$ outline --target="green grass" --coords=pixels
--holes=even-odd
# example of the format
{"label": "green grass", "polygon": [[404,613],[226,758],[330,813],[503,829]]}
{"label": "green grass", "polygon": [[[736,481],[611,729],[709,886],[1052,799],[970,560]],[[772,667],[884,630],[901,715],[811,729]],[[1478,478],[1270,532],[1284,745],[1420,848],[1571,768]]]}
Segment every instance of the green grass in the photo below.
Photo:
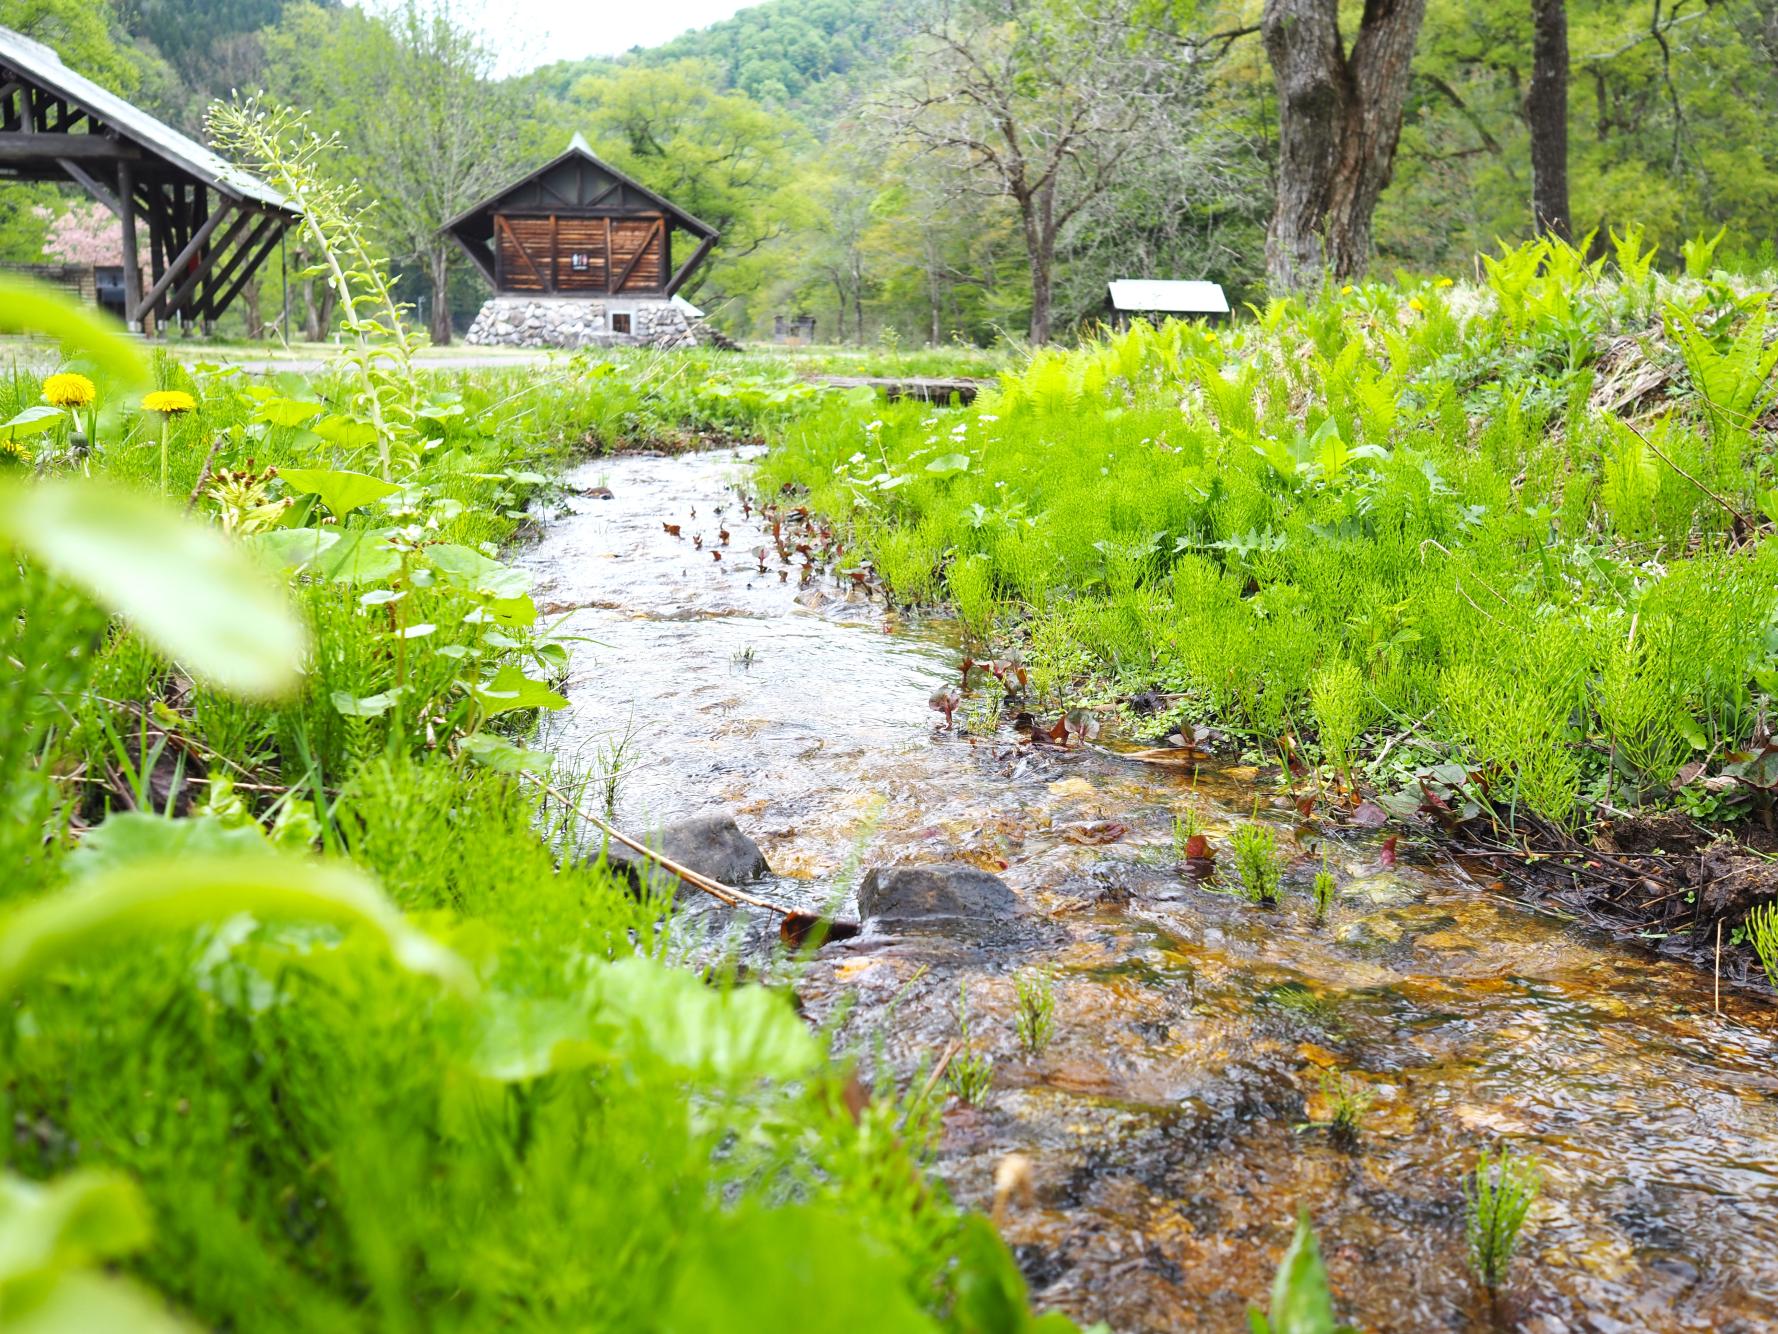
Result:
{"label": "green grass", "polygon": [[[1417,793],[1413,769],[1454,760],[1477,775],[1471,794],[1505,818],[1522,813],[1577,827],[1601,799],[1620,807],[1669,803],[1680,766],[1701,758],[1714,771],[1749,740],[1774,687],[1774,609],[1778,551],[1759,508],[1773,493],[1769,380],[1763,381],[1764,294],[1752,283],[1631,277],[1558,246],[1531,245],[1488,262],[1482,284],[1372,285],[1305,303],[1280,301],[1227,329],[1141,325],[1072,350],[1043,350],[967,411],[830,400],[796,423],[759,471],[762,490],[802,485],[815,509],[845,518],[900,598],[948,598],[974,636],[1022,639],[1034,684],[1057,698],[1160,688],[1183,696],[1180,715],[1215,720],[1275,751],[1288,734],[1316,740],[1325,763],[1383,789]],[[1619,391],[1646,370],[1658,388],[1615,412]]]}

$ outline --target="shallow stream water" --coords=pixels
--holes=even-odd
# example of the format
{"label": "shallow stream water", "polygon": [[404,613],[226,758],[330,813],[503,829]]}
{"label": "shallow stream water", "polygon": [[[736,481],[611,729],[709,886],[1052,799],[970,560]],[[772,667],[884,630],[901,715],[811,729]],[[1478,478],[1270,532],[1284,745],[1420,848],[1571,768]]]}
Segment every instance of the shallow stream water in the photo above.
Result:
{"label": "shallow stream water", "polygon": [[[1341,1312],[1365,1330],[1754,1331],[1778,1328],[1778,1015],[1766,999],[1734,992],[1715,1013],[1710,978],[1527,910],[1433,851],[1388,864],[1377,837],[1261,809],[1295,857],[1283,906],[1260,909],[1181,874],[1173,849],[1174,815],[1191,806],[1217,845],[1272,792],[1249,768],[1205,766],[1197,775],[1122,760],[1115,744],[1033,752],[985,715],[947,731],[927,699],[957,674],[961,650],[950,624],[905,618],[823,576],[760,574],[750,552],[765,541],[730,489],[746,472],[740,455],[720,453],[673,458],[625,457],[588,464],[574,480],[613,497],[576,500],[529,553],[540,605],[577,636],[566,710],[551,722],[550,745],[571,762],[600,771],[627,736],[616,812],[627,830],[710,810],[726,810],[764,849],[776,875],[761,892],[811,908],[825,907],[867,866],[963,862],[999,873],[1019,896],[1028,929],[993,948],[955,940],[858,938],[821,949],[799,989],[815,1017],[855,1000],[839,1034],[871,1060],[877,1079],[905,1078],[957,1036],[958,982],[966,984],[974,1048],[997,1062],[987,1106],[951,1108],[936,1169],[963,1202],[989,1208],[996,1165],[1010,1152],[1028,1157],[1034,1190],[1001,1218],[1039,1303],[1125,1330],[1244,1330],[1248,1303],[1263,1302],[1299,1206],[1314,1217]],[[1493,1311],[1465,1270],[1461,1178],[1484,1146],[1504,1140],[1540,1161],[1547,1178],[1509,1288]],[[1039,1058],[1021,1056],[1013,1031],[1015,972],[1039,964],[1054,971],[1057,1034]],[[1356,1142],[1341,1144],[1320,1129],[1327,1069],[1363,1085],[1370,1097]],[[1305,889],[1325,856],[1342,894],[1329,922],[1315,922]],[[1129,827],[1115,842],[1096,844],[1104,820]]]}

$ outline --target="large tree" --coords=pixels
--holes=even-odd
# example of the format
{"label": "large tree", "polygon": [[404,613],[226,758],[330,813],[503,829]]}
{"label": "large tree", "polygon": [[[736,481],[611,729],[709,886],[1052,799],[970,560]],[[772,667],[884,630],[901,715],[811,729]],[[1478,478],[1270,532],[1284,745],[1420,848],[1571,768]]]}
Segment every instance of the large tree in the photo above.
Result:
{"label": "large tree", "polygon": [[1031,285],[1028,337],[1039,344],[1052,336],[1057,255],[1069,225],[1122,180],[1140,176],[1179,147],[1203,81],[1197,69],[1155,38],[1154,23],[1165,11],[1150,0],[939,0],[916,17],[905,75],[878,104],[880,112],[936,161],[933,167],[960,189],[952,204],[980,213],[986,200],[1006,201],[1017,212]]}
{"label": "large tree", "polygon": [[1533,31],[1531,74],[1525,100],[1525,115],[1529,129],[1533,198],[1533,218],[1536,229],[1567,240],[1572,238],[1568,175],[1568,92],[1569,60],[1566,0],[1531,0]]}
{"label": "large tree", "polygon": [[1267,271],[1274,286],[1293,291],[1318,286],[1329,274],[1337,279],[1363,275],[1370,259],[1372,213],[1393,169],[1416,40],[1424,17],[1426,0],[1365,0],[1357,32],[1349,50],[1339,28],[1339,0],[1266,0],[1260,26],[1278,94],[1279,148],[1275,208],[1267,236]]}

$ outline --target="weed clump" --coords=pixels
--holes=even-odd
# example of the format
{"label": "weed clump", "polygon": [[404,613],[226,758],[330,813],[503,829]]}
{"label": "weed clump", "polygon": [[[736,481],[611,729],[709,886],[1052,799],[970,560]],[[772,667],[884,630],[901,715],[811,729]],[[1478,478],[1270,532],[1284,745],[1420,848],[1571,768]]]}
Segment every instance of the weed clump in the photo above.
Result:
{"label": "weed clump", "polygon": [[1280,896],[1284,859],[1271,826],[1255,822],[1240,826],[1232,838],[1239,890],[1248,901],[1261,905],[1276,905]]}
{"label": "weed clump", "polygon": [[1033,1057],[1040,1055],[1052,1037],[1054,1028],[1055,997],[1051,975],[1045,969],[1028,969],[1020,972],[1015,979],[1017,1009],[1015,1027],[1021,1046]]}
{"label": "weed clump", "polygon": [[1466,1235],[1470,1264],[1479,1281],[1493,1294],[1504,1282],[1529,1212],[1541,1191],[1542,1172],[1533,1160],[1514,1154],[1510,1147],[1502,1146],[1499,1151],[1483,1150],[1471,1175],[1465,1179]]}

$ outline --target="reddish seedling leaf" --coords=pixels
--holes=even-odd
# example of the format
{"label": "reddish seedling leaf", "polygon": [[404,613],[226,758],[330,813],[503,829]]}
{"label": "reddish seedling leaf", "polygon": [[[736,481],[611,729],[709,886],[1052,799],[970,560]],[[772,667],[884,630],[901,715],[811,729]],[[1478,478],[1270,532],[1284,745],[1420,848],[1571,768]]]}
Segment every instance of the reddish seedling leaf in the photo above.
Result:
{"label": "reddish seedling leaf", "polygon": [[676,538],[681,536],[681,527],[677,524],[663,522],[663,529],[668,535]]}
{"label": "reddish seedling leaf", "polygon": [[936,689],[929,698],[929,706],[943,714],[947,729],[953,725],[953,715],[962,702],[963,692],[957,685],[947,684]]}
{"label": "reddish seedling leaf", "polygon": [[1350,819],[1353,824],[1367,828],[1380,828],[1388,822],[1388,813],[1377,803],[1368,799],[1359,803],[1352,813]]}
{"label": "reddish seedling leaf", "polygon": [[1185,856],[1187,860],[1198,862],[1209,862],[1214,860],[1214,853],[1205,834],[1193,834],[1187,838],[1185,846]]}
{"label": "reddish seedling leaf", "polygon": [[1396,847],[1398,836],[1392,834],[1384,839],[1380,850],[1379,861],[1383,867],[1392,867],[1396,865],[1397,859]]}
{"label": "reddish seedling leaf", "polygon": [[727,527],[719,528],[719,542],[724,545],[729,543],[731,535]]}

